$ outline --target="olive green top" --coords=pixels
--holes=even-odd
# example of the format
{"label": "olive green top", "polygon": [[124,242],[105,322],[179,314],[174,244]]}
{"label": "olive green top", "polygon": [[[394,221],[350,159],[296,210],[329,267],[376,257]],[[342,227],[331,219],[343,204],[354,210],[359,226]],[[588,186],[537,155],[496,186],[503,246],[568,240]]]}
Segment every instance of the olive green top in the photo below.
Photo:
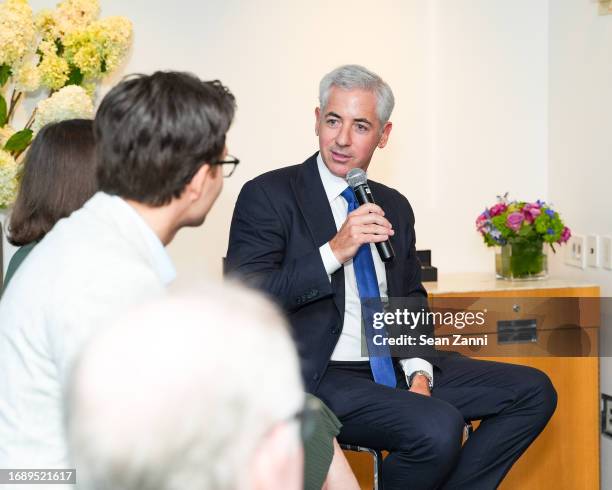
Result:
{"label": "olive green top", "polygon": [[[314,418],[314,431],[304,441],[304,490],[320,490],[324,483],[332,461],[334,451],[333,440],[338,434],[342,425],[334,414],[320,399],[320,408],[317,412]],[[307,393],[307,397],[316,398]]]}

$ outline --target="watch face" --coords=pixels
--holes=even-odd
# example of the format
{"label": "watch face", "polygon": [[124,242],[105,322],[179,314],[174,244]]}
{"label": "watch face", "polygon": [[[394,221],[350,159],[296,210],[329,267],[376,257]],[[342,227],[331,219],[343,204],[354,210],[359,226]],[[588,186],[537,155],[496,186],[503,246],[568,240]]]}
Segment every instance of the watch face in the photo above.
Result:
{"label": "watch face", "polygon": [[416,371],[411,374],[411,375],[409,379],[409,384],[408,382],[409,389],[411,386],[415,376],[420,375],[424,376],[427,380],[428,382],[428,386],[430,390],[433,389],[433,385],[432,380],[429,374],[424,371]]}

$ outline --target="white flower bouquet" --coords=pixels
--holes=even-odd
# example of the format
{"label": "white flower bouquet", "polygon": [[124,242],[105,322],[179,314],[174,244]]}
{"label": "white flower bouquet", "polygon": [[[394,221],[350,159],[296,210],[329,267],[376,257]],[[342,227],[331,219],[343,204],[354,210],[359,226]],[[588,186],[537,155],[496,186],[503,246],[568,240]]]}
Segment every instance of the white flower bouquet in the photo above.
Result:
{"label": "white flower bouquet", "polygon": [[[62,0],[54,10],[45,10],[35,15],[26,0],[5,0],[0,6],[0,209],[9,206],[16,196],[21,158],[36,132],[46,124],[72,118],[92,118],[94,112],[93,99],[96,86],[105,77],[117,69],[125,57],[131,44],[132,26],[128,19],[121,17],[98,18],[100,9],[98,0]],[[20,100],[35,92],[38,97],[41,91],[47,94],[47,98],[40,101],[23,128],[18,130],[13,127],[12,120]]]}

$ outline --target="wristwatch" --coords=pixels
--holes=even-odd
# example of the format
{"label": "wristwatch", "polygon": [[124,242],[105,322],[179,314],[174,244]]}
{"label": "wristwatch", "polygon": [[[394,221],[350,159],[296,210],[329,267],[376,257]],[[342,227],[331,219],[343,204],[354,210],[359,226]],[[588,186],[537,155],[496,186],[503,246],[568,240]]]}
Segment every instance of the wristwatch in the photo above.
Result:
{"label": "wristwatch", "polygon": [[433,380],[431,375],[425,371],[421,370],[416,370],[418,371],[415,371],[409,376],[408,381],[408,387],[409,389],[412,385],[414,378],[416,375],[420,375],[424,376],[427,380],[430,391],[433,389],[434,383],[433,385]]}

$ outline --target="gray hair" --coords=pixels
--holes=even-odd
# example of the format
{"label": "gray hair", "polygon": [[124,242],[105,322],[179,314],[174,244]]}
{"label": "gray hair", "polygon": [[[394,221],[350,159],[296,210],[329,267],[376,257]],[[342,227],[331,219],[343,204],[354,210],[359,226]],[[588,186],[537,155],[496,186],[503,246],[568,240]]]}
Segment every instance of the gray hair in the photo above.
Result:
{"label": "gray hair", "polygon": [[[210,285],[187,294],[171,296],[139,307],[96,336],[82,354],[74,372],[67,395],[67,433],[73,460],[79,470],[80,490],[132,490],[203,489],[226,490],[248,487],[248,465],[261,446],[263,437],[273,428],[287,420],[303,406],[304,398],[297,356],[284,319],[276,307],[260,295],[236,286]],[[299,451],[300,441],[297,426],[287,426],[286,452]]]}
{"label": "gray hair", "polygon": [[319,85],[319,102],[321,110],[325,108],[328,101],[330,89],[335,86],[345,90],[360,89],[366,90],[374,92],[377,98],[377,115],[382,126],[389,120],[393,109],[395,101],[391,88],[381,77],[362,66],[358,65],[344,65],[335,69],[323,77]]}

